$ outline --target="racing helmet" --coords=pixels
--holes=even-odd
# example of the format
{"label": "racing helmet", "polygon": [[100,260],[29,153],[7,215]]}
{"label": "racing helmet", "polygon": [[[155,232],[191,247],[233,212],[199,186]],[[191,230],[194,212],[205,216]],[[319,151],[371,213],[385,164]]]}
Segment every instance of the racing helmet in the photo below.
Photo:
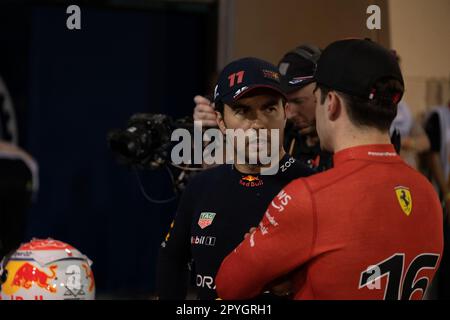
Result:
{"label": "racing helmet", "polygon": [[29,242],[21,245],[13,254],[4,258],[0,264],[0,300],[95,300],[95,283],[93,273],[91,269],[92,261],[69,244],[49,238],[50,239],[33,239]]}

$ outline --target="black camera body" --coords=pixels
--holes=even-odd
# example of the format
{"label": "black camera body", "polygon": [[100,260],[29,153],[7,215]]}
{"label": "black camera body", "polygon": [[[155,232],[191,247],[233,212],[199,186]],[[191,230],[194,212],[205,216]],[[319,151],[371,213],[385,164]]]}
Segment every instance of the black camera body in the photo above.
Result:
{"label": "black camera body", "polygon": [[166,165],[170,160],[170,153],[172,145],[171,138],[172,131],[178,128],[192,128],[193,124],[192,120],[188,117],[180,119],[174,121],[170,116],[162,114],[139,113],[134,115],[130,118],[126,129],[116,129],[109,132],[108,137],[108,143],[110,148],[117,157],[120,163],[128,165],[133,165],[142,168],[157,169]]}

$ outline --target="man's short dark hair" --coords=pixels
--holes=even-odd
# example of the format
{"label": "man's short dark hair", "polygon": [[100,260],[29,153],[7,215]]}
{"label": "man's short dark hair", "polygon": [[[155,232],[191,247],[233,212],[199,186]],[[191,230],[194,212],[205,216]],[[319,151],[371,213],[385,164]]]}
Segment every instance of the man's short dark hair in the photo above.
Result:
{"label": "man's short dark hair", "polygon": [[326,97],[329,92],[334,91],[344,100],[345,104],[346,110],[352,123],[359,127],[374,127],[381,131],[388,131],[392,122],[397,114],[397,108],[398,100],[396,103],[394,98],[396,94],[403,92],[403,85],[397,79],[383,79],[375,82],[374,90],[377,94],[377,98],[371,100],[351,95],[338,91],[332,89],[326,86],[319,84],[316,85],[320,90],[320,95],[321,105],[325,102]]}
{"label": "man's short dark hair", "polygon": [[224,114],[224,103],[221,101],[217,101],[214,106],[215,110],[222,114],[223,117]]}

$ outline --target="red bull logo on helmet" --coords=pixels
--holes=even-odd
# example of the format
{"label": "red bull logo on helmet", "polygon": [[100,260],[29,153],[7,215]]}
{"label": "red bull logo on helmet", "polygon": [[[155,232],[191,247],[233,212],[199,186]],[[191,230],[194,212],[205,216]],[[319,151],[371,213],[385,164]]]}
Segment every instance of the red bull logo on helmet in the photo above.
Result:
{"label": "red bull logo on helmet", "polygon": [[[57,286],[51,281],[57,278],[56,273],[58,267],[55,265],[51,265],[46,268],[40,268],[30,261],[10,261],[6,267],[7,277],[6,282],[2,285],[1,290],[3,298],[8,297],[15,300],[21,300],[23,299],[22,295],[17,293],[24,290],[26,292],[38,288],[42,291],[52,294],[57,293]],[[39,296],[37,294],[35,298]]]}
{"label": "red bull logo on helmet", "polygon": [[57,266],[53,265],[49,267],[51,273],[50,275],[29,263],[24,263],[16,272],[13,279],[12,287],[22,287],[26,289],[31,289],[32,285],[36,285],[43,289],[53,293],[56,292],[56,286],[50,285],[49,281],[56,278],[56,272]]}
{"label": "red bull logo on helmet", "polygon": [[45,240],[33,239],[31,242],[23,245],[4,263],[4,268],[0,268],[0,272],[4,282],[1,286],[0,297],[4,300],[82,300],[95,298],[95,285],[94,276],[90,266],[93,263],[88,258],[73,247],[62,242],[51,239]]}

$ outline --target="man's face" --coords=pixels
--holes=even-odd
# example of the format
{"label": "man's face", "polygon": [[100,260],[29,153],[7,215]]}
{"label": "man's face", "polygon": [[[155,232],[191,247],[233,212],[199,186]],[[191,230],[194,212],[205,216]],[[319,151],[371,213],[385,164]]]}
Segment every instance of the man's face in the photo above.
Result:
{"label": "man's face", "polygon": [[309,127],[314,126],[315,122],[315,110],[316,104],[315,97],[313,92],[315,87],[315,83],[310,83],[304,87],[289,94],[288,95],[287,117],[298,127],[302,129]]}
{"label": "man's face", "polygon": [[[286,120],[285,107],[282,99],[280,95],[273,91],[265,89],[257,89],[240,99],[232,105],[225,104],[224,109],[223,117],[219,116],[219,126],[224,133],[226,129],[241,129],[245,131],[252,129],[257,133],[258,139],[246,139],[246,160],[248,160],[248,155],[257,153],[262,145],[266,145],[269,153],[271,149],[271,129],[277,129],[279,132],[279,138],[278,142],[281,150],[283,146],[284,129]],[[268,134],[266,140],[266,136],[260,134],[260,129],[267,129]]]}

